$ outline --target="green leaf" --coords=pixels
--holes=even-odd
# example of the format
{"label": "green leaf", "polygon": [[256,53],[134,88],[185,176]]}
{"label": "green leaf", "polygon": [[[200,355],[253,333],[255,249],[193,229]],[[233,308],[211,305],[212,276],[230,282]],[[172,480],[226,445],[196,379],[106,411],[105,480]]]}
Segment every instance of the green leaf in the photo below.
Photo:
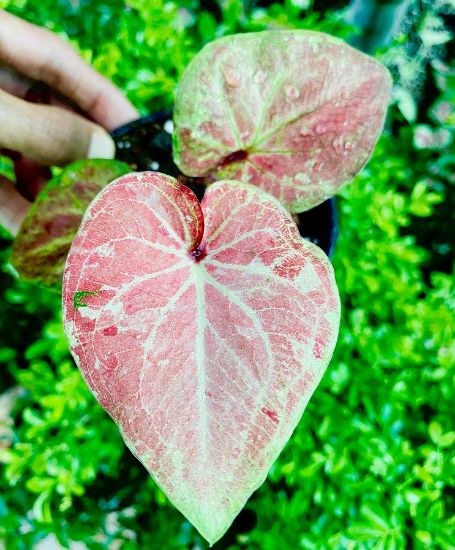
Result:
{"label": "green leaf", "polygon": [[370,521],[371,525],[374,525],[379,531],[388,532],[392,528],[388,521],[384,513],[381,509],[377,507],[373,508],[374,507],[366,505],[361,508],[361,513],[364,517]]}
{"label": "green leaf", "polygon": [[73,306],[75,310],[79,309],[81,307],[87,307],[87,304],[85,302],[85,298],[92,296],[96,296],[99,292],[100,291],[78,291],[74,293],[73,302]]}
{"label": "green leaf", "polygon": [[451,446],[455,444],[455,431],[451,431],[444,434],[439,438],[439,446],[443,448],[451,447]]}
{"label": "green leaf", "polygon": [[26,481],[26,485],[27,489],[34,493],[40,494],[44,491],[50,491],[55,484],[56,480],[46,477],[32,477]]}
{"label": "green leaf", "polygon": [[48,524],[52,522],[52,516],[50,502],[51,493],[48,491],[46,491],[41,493],[35,501],[32,508],[34,516],[39,523],[48,523]]}
{"label": "green leaf", "polygon": [[432,421],[429,425],[428,427],[428,431],[430,436],[434,443],[439,444],[439,441],[442,435],[442,429],[441,425],[437,422],[436,421]]}
{"label": "green leaf", "polygon": [[383,537],[384,533],[382,529],[378,529],[375,525],[367,523],[358,523],[352,525],[348,527],[347,531],[347,535],[354,540],[360,541],[364,541],[377,539]]}
{"label": "green leaf", "polygon": [[417,539],[428,547],[432,544],[432,538],[431,533],[427,531],[417,530],[416,533],[416,537]]}
{"label": "green leaf", "polygon": [[412,94],[405,88],[398,85],[393,88],[393,97],[398,106],[399,109],[404,117],[408,123],[412,123],[416,121],[417,115],[417,105],[415,100]]}

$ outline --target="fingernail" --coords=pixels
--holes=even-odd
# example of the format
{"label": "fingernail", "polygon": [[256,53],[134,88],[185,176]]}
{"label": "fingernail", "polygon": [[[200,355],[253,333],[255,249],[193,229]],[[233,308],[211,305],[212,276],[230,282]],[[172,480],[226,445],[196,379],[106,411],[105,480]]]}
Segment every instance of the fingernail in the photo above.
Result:
{"label": "fingernail", "polygon": [[87,154],[87,158],[91,158],[110,159],[115,157],[115,145],[113,140],[107,132],[99,130],[95,130],[92,134]]}

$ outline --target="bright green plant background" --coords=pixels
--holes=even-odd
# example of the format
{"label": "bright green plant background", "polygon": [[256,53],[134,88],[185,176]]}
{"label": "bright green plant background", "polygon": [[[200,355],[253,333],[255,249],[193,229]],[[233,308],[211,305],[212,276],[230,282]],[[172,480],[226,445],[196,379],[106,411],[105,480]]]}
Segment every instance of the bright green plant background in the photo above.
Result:
{"label": "bright green plant background", "polygon": [[[300,27],[326,31],[364,46],[368,42],[392,71],[395,79],[394,98],[386,129],[370,163],[338,199],[341,232],[333,260],[343,305],[341,332],[334,358],[300,425],[260,489],[216,548],[276,550],[340,548],[455,548],[453,479],[454,348],[450,330],[453,312],[453,283],[450,274],[450,217],[449,188],[453,181],[454,75],[449,68],[450,46],[443,4],[405,2],[409,9],[394,40],[375,37],[374,18],[359,31],[346,24],[342,2],[332,3],[339,11],[327,10],[327,3],[287,1],[264,9],[252,9],[253,2],[230,0],[218,2],[139,0],[39,0],[0,0],[0,6],[66,36],[98,70],[114,80],[144,113],[171,106],[175,85],[187,63],[202,44],[226,33],[269,28]],[[12,425],[0,429],[0,544],[9,550],[29,548],[50,534],[64,545],[81,540],[88,548],[165,549],[205,548],[205,543],[166,499],[121,442],[116,426],[95,402],[69,356],[61,326],[59,294],[15,280],[6,267],[10,240],[6,232],[0,233],[3,269],[0,273],[0,418],[7,402],[14,402]],[[0,156],[0,173],[11,174],[11,165]],[[397,21],[388,14],[380,30]]]}

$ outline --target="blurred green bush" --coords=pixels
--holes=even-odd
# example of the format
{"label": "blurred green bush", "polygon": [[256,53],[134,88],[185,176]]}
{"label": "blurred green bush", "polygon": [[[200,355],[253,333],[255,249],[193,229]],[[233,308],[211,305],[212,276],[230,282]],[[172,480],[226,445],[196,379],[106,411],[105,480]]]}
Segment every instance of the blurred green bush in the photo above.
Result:
{"label": "blurred green bush", "polygon": [[[453,430],[455,349],[452,334],[454,296],[450,262],[450,225],[453,208],[448,191],[454,180],[455,156],[450,148],[454,132],[455,75],[448,59],[451,55],[445,3],[412,2],[395,41],[381,44],[376,54],[388,65],[395,77],[394,102],[384,134],[369,164],[339,198],[340,232],[334,262],[343,308],[341,331],[335,355],[296,432],[261,487],[216,548],[279,550],[340,548],[347,549],[455,548]],[[205,549],[205,543],[167,500],[121,442],[116,426],[95,402],[70,357],[61,327],[59,294],[16,280],[8,271],[9,236],[2,231],[0,244],[3,270],[0,274],[0,548],[28,550],[45,537],[55,538],[65,547],[77,540],[94,549]],[[362,32],[349,25],[340,2],[320,2],[290,0],[261,8],[254,2],[224,0],[219,2],[140,0],[0,0],[0,6],[63,35],[101,72],[116,82],[144,114],[171,106],[175,85],[189,60],[204,43],[227,33],[272,28],[300,27],[325,31],[352,41],[362,37]],[[0,157],[0,173],[11,174],[9,161]],[[12,420],[4,418],[10,407]]]}

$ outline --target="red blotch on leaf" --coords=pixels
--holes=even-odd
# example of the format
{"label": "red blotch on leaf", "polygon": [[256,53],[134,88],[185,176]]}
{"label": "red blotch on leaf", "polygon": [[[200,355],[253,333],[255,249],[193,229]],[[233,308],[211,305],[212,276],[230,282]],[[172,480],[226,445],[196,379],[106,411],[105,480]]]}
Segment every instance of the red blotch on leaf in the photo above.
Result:
{"label": "red blotch on leaf", "polygon": [[118,365],[118,361],[116,357],[111,356],[106,360],[105,364],[108,370],[111,371],[115,369]]}
{"label": "red blotch on leaf", "polygon": [[262,407],[261,410],[264,414],[270,418],[274,423],[278,424],[279,422],[279,420],[276,412],[272,411],[265,407]]}
{"label": "red blotch on leaf", "polygon": [[107,327],[102,331],[104,336],[116,336],[118,333],[118,328],[115,326],[109,326],[111,327]]}
{"label": "red blotch on leaf", "polygon": [[318,340],[315,341],[313,348],[313,354],[316,359],[320,359],[323,357],[323,353],[324,347],[322,343]]}

